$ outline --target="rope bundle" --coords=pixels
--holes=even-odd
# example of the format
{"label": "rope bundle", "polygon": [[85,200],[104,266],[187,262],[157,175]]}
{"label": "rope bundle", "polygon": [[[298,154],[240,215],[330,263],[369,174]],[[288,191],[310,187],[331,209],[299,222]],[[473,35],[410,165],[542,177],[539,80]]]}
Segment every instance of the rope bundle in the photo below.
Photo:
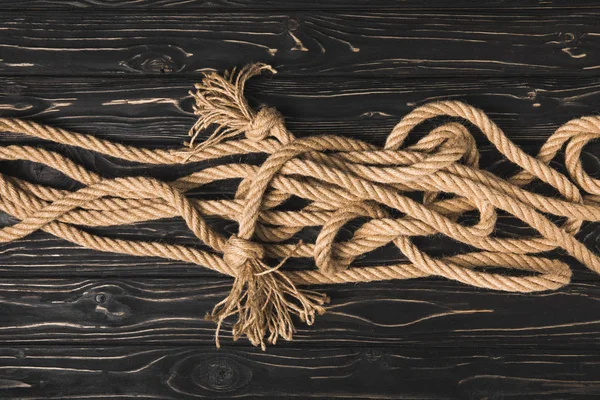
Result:
{"label": "rope bundle", "polygon": [[[243,335],[262,348],[281,337],[290,341],[294,330],[292,315],[311,325],[316,315],[324,312],[328,296],[296,286],[441,276],[478,287],[511,292],[532,292],[557,289],[570,282],[571,270],[567,264],[535,254],[559,248],[592,270],[600,273],[600,259],[574,237],[584,221],[600,221],[600,181],[585,174],[579,157],[585,144],[600,137],[600,117],[585,117],[567,122],[548,139],[535,158],[524,153],[480,110],[456,101],[440,101],[419,107],[403,118],[392,130],[383,149],[356,139],[334,136],[295,137],[286,127],[282,115],[273,108],[250,109],[243,93],[246,80],[272,67],[257,63],[222,75],[207,73],[195,92],[197,122],[190,131],[189,149],[162,150],[137,148],[28,121],[0,118],[0,131],[23,134],[139,163],[152,164],[181,164],[261,153],[269,156],[260,166],[240,162],[208,167],[168,183],[142,176],[106,179],[51,150],[23,145],[0,146],[0,159],[29,161],[46,164],[84,185],[77,191],[60,190],[0,174],[0,208],[20,221],[0,230],[1,242],[16,241],[39,229],[87,248],[140,256],[156,256],[200,265],[236,278],[230,293],[207,317],[217,322],[216,345],[220,326],[227,317],[238,315],[233,328],[234,340]],[[125,240],[91,234],[84,227],[121,225],[180,216],[199,240],[213,251],[168,243]],[[478,128],[503,155],[521,169],[505,180],[479,168],[479,152],[465,121]],[[475,251],[442,258],[431,257],[413,244],[413,237],[441,234],[471,246]],[[392,265],[352,266],[353,259],[392,242],[410,261]],[[240,182],[234,199],[201,200],[186,196],[188,191],[210,183],[234,178]],[[537,231],[537,236],[514,238],[494,236],[499,210],[512,215]],[[437,117],[449,117],[412,146],[403,144],[411,132],[424,122]],[[239,223],[238,233],[228,238],[205,222],[205,216],[216,216]],[[281,268],[289,257],[313,258],[317,269],[287,271]],[[527,190],[525,186],[537,180],[551,186],[561,196],[549,197]],[[568,178],[548,165],[563,147]],[[321,228],[313,244],[294,239],[305,227]],[[350,222],[360,218],[361,224],[348,240],[340,241],[337,234]],[[479,215],[476,224],[464,224],[459,218],[467,213]],[[304,198],[303,208],[285,208],[291,198]],[[198,144],[199,134],[209,127],[216,128],[208,139]],[[562,217],[560,226],[547,215]],[[489,269],[506,268],[502,274]]]}

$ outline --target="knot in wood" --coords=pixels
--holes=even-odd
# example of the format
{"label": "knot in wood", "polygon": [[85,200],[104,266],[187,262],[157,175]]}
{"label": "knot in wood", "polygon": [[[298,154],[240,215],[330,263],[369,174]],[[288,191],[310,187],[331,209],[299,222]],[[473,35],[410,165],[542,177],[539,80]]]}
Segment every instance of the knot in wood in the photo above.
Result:
{"label": "knot in wood", "polygon": [[283,115],[273,107],[265,107],[260,109],[254,118],[248,124],[246,131],[246,137],[251,140],[257,142],[264,139],[269,136],[274,129],[285,129],[284,120]]}
{"label": "knot in wood", "polygon": [[224,251],[223,259],[231,268],[238,269],[248,261],[251,260],[261,260],[264,256],[264,249],[260,244],[244,239],[240,238],[233,234],[228,241]]}

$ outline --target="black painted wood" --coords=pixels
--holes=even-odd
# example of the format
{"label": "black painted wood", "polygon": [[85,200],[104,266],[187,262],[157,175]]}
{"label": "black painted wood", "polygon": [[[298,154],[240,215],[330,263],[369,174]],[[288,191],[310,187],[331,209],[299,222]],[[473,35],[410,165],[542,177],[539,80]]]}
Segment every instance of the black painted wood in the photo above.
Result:
{"label": "black painted wood", "polygon": [[[595,312],[600,303],[600,285],[596,283],[575,283],[556,292],[539,294],[513,294],[477,289],[440,279],[421,279],[416,280],[366,284],[321,286],[317,288],[331,296],[332,302],[326,314],[318,318],[313,326],[308,327],[300,323],[293,342],[282,342],[268,348],[268,352],[281,348],[327,348],[337,346],[353,348],[360,345],[393,346],[404,349],[416,346],[439,349],[520,348],[566,352],[576,349],[597,353],[600,348],[600,323]],[[5,279],[0,284],[1,339],[3,343],[13,345],[139,345],[214,345],[214,324],[204,320],[205,314],[211,310],[216,301],[226,296],[232,281],[223,279],[145,279]],[[232,346],[229,323],[222,331],[222,344]],[[248,341],[240,339],[235,348],[242,351],[249,349]]]}
{"label": "black painted wood", "polygon": [[[517,77],[495,78],[454,77],[378,78],[316,77],[308,79],[275,75],[254,78],[248,82],[246,94],[255,105],[264,104],[274,106],[283,112],[291,130],[300,136],[322,133],[348,135],[376,143],[383,143],[393,126],[416,106],[440,99],[453,99],[467,102],[484,110],[517,144],[538,146],[562,124],[579,116],[597,113],[600,99],[600,81],[593,77]],[[180,146],[195,118],[192,111],[193,100],[188,93],[199,77],[166,76],[142,78],[130,77],[62,77],[0,76],[0,115],[28,118],[96,135],[100,137],[139,145]],[[2,134],[0,141],[14,142],[15,137]]]}
{"label": "black painted wood", "polygon": [[315,0],[263,0],[259,1],[247,0],[109,0],[28,0],[24,2],[16,0],[3,0],[0,4],[0,9],[10,10],[65,9],[70,11],[74,9],[97,10],[114,10],[133,9],[137,10],[162,9],[235,11],[240,10],[254,11],[273,10],[330,10],[363,9],[367,10],[380,9],[422,9],[426,10],[485,9],[515,10],[530,9],[598,8],[598,3],[593,0],[581,0],[577,1],[569,0],[501,0],[483,1],[461,0],[432,0],[425,2],[418,0],[355,0],[351,2],[340,0],[319,1]]}
{"label": "black painted wood", "polygon": [[[345,135],[381,144],[395,123],[417,105],[437,99],[460,99],[482,108],[524,149],[532,154],[559,125],[574,117],[598,113],[600,21],[597,1],[488,1],[342,1],[152,0],[126,1],[82,0],[0,1],[0,115],[29,118],[140,146],[178,147],[194,121],[188,91],[206,68],[222,69],[252,61],[270,62],[281,71],[277,76],[252,79],[247,88],[253,102],[273,105],[284,113],[289,127],[300,136],[323,133]],[[270,398],[550,399],[598,398],[600,377],[597,302],[600,288],[598,276],[559,254],[575,268],[574,283],[558,292],[530,295],[510,294],[477,289],[441,279],[432,279],[321,287],[333,298],[330,310],[311,327],[300,326],[293,342],[269,347],[266,353],[251,348],[245,340],[231,344],[229,325],[223,329],[223,350],[213,348],[214,325],[203,320],[204,314],[226,294],[231,281],[198,266],[84,250],[39,232],[21,241],[0,247],[0,399],[113,399]],[[59,146],[54,148],[107,177],[143,173],[169,180],[186,169],[147,168],[119,162],[90,152]],[[158,239],[193,245],[199,244],[178,219],[167,219],[118,229],[102,228],[99,232],[131,238]],[[75,184],[51,169],[23,162],[1,162],[0,172],[67,188]],[[600,176],[600,142],[584,148],[584,168],[594,176]],[[485,166],[501,174],[510,167],[480,138]],[[393,262],[403,258],[392,248],[383,248],[357,261],[361,264]],[[600,224],[585,224],[578,238],[600,253]],[[451,254],[459,249],[455,243],[438,238],[421,244],[432,254]],[[232,195],[234,185],[211,185],[196,193],[196,197]],[[43,142],[1,133],[0,144]],[[235,233],[235,225],[212,218],[211,223],[224,232]],[[501,219],[500,232],[519,231],[510,220]],[[0,226],[13,222],[7,215],[0,215]],[[285,267],[306,267],[306,262],[297,261]]]}
{"label": "black painted wood", "polygon": [[108,347],[20,347],[0,348],[0,394],[22,399],[115,399],[138,398],[167,400],[205,398],[238,398],[385,399],[567,399],[578,398],[595,399],[600,393],[600,384],[592,378],[600,367],[600,359],[597,354],[575,351],[566,354],[540,353],[531,350],[455,349],[373,347],[359,346],[351,348],[288,349],[278,348],[266,353],[227,348],[218,351],[204,347],[150,347],[144,346]]}
{"label": "black painted wood", "polygon": [[499,12],[470,11],[438,12],[407,11],[283,12],[230,13],[210,12],[187,13],[163,11],[107,13],[74,12],[66,13],[7,11],[0,14],[0,32],[4,33],[0,47],[0,74],[83,75],[198,74],[206,68],[224,68],[253,61],[268,62],[280,69],[282,75],[312,77],[319,75],[356,77],[360,76],[515,75],[560,75],[597,76],[600,69],[600,12],[594,10],[570,10]]}

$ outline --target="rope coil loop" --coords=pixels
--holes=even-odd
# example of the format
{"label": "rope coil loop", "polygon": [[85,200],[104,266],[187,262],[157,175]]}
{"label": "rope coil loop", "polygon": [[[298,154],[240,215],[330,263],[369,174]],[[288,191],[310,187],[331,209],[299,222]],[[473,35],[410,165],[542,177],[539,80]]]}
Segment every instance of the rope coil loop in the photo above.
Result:
{"label": "rope coil loop", "polygon": [[[292,339],[295,318],[312,325],[316,316],[325,312],[328,296],[299,286],[404,279],[438,276],[481,288],[526,293],[557,289],[569,283],[572,272],[567,263],[538,254],[559,248],[595,272],[600,273],[600,257],[575,238],[584,221],[600,222],[600,182],[585,172],[581,160],[584,147],[600,137],[600,116],[588,116],[569,121],[552,134],[534,158],[515,145],[483,111],[458,101],[438,101],[415,108],[394,127],[383,148],[353,138],[320,135],[297,139],[286,127],[284,117],[275,108],[264,106],[254,111],[244,96],[245,81],[265,71],[276,72],[271,66],[258,63],[223,73],[207,73],[191,95],[195,101],[194,112],[198,119],[189,132],[188,148],[168,150],[138,148],[24,120],[0,117],[0,131],[22,134],[65,145],[74,146],[132,162],[165,165],[221,160],[169,183],[142,176],[110,179],[87,169],[58,152],[28,145],[0,145],[0,160],[23,160],[48,165],[80,184],[80,190],[63,190],[0,174],[0,209],[19,221],[0,230],[0,243],[18,240],[38,230],[95,250],[142,256],[153,256],[203,266],[235,278],[229,293],[206,317],[217,324],[215,339],[218,347],[220,329],[228,318],[237,317],[231,329],[234,340],[245,335],[251,343],[264,349],[268,343]],[[85,227],[123,225],[173,217],[181,217],[191,231],[210,250],[159,241],[139,241],[113,238],[90,233]],[[480,153],[468,125],[474,125],[504,157],[520,168],[513,176],[502,178],[479,168]],[[467,246],[468,251],[449,257],[432,257],[420,248],[415,238],[442,235]],[[187,195],[190,190],[212,183],[232,179],[240,181],[234,197],[229,199],[208,200]],[[374,250],[393,244],[407,261],[383,265],[356,266],[353,261]],[[508,237],[496,235],[501,214],[509,214],[537,233],[530,236]],[[436,117],[450,117],[459,121],[443,122],[410,146],[405,139],[421,124]],[[208,215],[238,223],[238,233],[227,238],[205,220]],[[300,270],[283,268],[289,257],[312,258],[317,267]],[[557,193],[549,196],[532,191],[527,185],[535,181],[543,182]],[[549,166],[563,148],[567,176]],[[318,234],[307,242],[296,240],[298,234],[316,230]],[[267,156],[260,166],[247,163],[253,153]],[[302,199],[300,208],[287,207],[294,198]],[[203,142],[198,139],[209,129],[213,131]],[[239,162],[223,161],[231,155]]]}

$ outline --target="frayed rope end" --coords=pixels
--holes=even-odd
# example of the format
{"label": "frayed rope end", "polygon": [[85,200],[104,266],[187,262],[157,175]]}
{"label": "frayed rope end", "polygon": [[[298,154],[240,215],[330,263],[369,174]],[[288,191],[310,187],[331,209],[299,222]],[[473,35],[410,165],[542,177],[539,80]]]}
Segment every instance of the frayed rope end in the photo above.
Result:
{"label": "frayed rope end", "polygon": [[[195,84],[196,92],[189,91],[195,101],[194,112],[199,118],[187,134],[192,138],[184,144],[191,149],[192,154],[228,139],[233,138],[247,131],[255,119],[257,114],[249,105],[244,96],[245,83],[248,79],[261,74],[264,70],[274,74],[278,72],[269,65],[261,63],[253,63],[238,69],[234,68],[221,75],[215,72],[205,73],[202,82]],[[213,125],[216,126],[213,132],[207,139],[200,143],[196,143],[201,132]]]}
{"label": "frayed rope end", "polygon": [[228,244],[224,257],[229,264],[237,266],[237,275],[229,295],[215,306],[211,313],[205,318],[217,323],[215,338],[216,346],[220,347],[219,334],[222,324],[228,317],[237,315],[238,319],[231,329],[234,341],[245,335],[254,346],[260,346],[262,350],[266,350],[266,343],[275,344],[279,337],[290,341],[295,330],[292,316],[296,316],[307,325],[313,325],[316,316],[325,313],[325,306],[329,301],[329,296],[314,291],[298,289],[290,279],[279,269],[292,254],[285,258],[275,268],[270,268],[260,259],[264,254],[261,245],[232,236]]}

